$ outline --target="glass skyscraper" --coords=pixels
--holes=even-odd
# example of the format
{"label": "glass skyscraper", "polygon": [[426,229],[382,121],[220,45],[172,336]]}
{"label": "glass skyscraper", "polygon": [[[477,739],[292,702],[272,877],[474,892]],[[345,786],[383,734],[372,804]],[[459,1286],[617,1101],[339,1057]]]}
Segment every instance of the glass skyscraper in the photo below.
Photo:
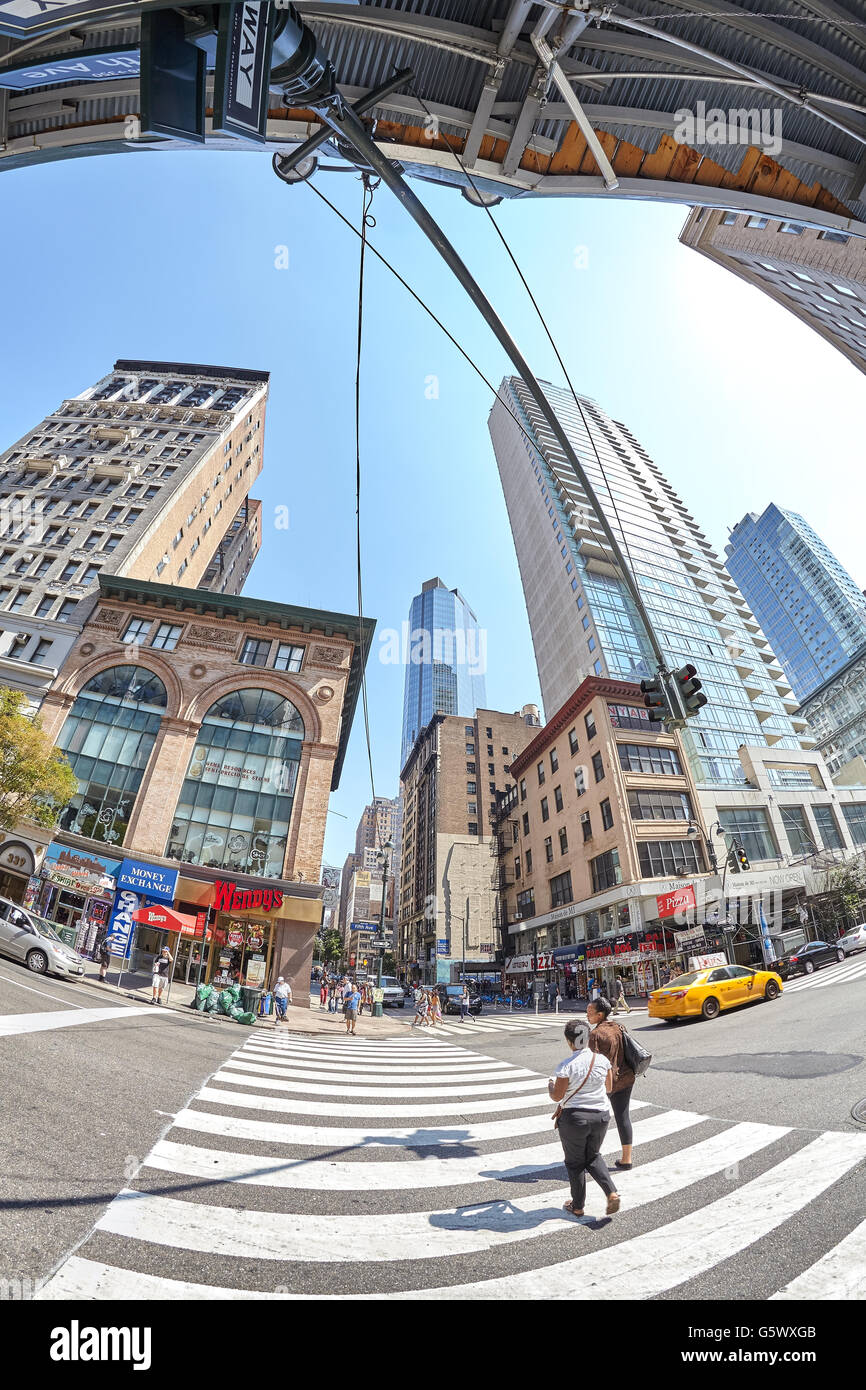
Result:
{"label": "glass skyscraper", "polygon": [[727,566],[755,614],[783,666],[795,694],[802,701],[839,672],[866,644],[866,598],[833,554],[801,516],[771,503],[760,516],[750,512],[733,528],[726,550]]}
{"label": "glass skyscraper", "polygon": [[408,624],[404,624],[404,657],[406,664],[401,760],[404,765],[418,735],[436,713],[474,716],[477,709],[486,707],[485,671],[486,667],[486,632],[478,627],[476,616],[457,589],[449,590],[438,577],[423,583],[421,592],[412,600]]}
{"label": "glass skyscraper", "polygon": [[[592,399],[580,397],[583,416],[570,392],[542,383],[589,477],[632,570],[670,667],[694,662],[709,702],[682,735],[697,784],[706,787],[743,785],[746,776],[737,751],[743,745],[798,749],[804,720],[792,717],[796,704],[776,657],[739,590],[680,498],[626,426],[613,420]],[[634,605],[618,574],[604,536],[575,475],[520,378],[504,379],[489,422],[516,548],[547,719],[551,718],[587,675],[634,681],[655,671],[652,655]]]}

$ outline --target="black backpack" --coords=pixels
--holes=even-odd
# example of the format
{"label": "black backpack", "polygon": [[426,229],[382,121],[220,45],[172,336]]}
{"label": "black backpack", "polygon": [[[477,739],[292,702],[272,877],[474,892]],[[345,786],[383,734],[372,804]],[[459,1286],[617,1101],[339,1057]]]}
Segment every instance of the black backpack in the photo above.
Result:
{"label": "black backpack", "polygon": [[623,1042],[623,1056],[625,1065],[633,1071],[636,1078],[642,1076],[648,1069],[652,1061],[652,1054],[645,1049],[625,1028],[620,1025]]}

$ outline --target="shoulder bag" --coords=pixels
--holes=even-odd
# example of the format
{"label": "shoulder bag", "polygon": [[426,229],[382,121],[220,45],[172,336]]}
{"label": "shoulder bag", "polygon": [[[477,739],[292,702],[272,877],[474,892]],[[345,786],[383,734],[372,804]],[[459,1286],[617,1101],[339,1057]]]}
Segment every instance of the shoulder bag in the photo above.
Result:
{"label": "shoulder bag", "polygon": [[625,1065],[633,1071],[636,1078],[642,1076],[648,1069],[652,1061],[652,1055],[620,1024],[623,1046],[623,1058]]}
{"label": "shoulder bag", "polygon": [[572,1091],[567,1093],[557,1107],[552,1116],[554,1128],[558,1128],[559,1121],[566,1101],[579,1092],[589,1079],[593,1071],[595,1059],[595,1054],[593,1054],[592,1060],[587,1074],[576,1088]]}

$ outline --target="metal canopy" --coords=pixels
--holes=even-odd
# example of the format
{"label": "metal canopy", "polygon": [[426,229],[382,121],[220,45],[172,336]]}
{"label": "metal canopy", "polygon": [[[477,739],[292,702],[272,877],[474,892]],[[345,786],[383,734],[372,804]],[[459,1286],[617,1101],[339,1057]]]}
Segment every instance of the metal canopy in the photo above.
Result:
{"label": "metal canopy", "polygon": [[[539,0],[297,0],[297,8],[331,58],[341,90],[355,103],[400,67],[414,70],[414,86],[394,93],[366,116],[379,146],[403,164],[410,175],[466,188],[455,148],[483,192],[505,197],[575,195],[660,199],[758,212],[866,234],[866,0],[646,0],[610,7]],[[0,169],[59,157],[122,150],[187,148],[178,142],[136,138],[137,78],[111,83],[78,83],[7,94],[4,131],[0,128]],[[79,21],[74,29],[26,43],[26,60],[136,39],[138,6],[118,6],[111,20]],[[311,111],[281,108],[272,94],[266,150],[287,152],[319,126]],[[700,113],[700,102],[725,114],[728,143],[712,143],[720,128],[683,133],[683,112]],[[553,82],[532,32],[541,33],[575,96],[571,102]],[[602,169],[572,112],[582,109],[603,150]],[[772,138],[758,137],[745,118],[753,110],[769,124],[778,110]],[[9,38],[0,68],[11,65],[20,42]],[[210,137],[206,148],[241,148],[226,137]]]}

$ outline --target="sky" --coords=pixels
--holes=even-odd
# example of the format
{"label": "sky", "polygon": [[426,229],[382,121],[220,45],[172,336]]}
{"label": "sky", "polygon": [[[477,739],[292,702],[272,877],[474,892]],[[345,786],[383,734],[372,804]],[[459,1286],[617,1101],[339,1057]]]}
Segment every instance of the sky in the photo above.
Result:
{"label": "sky", "polygon": [[[263,502],[263,545],[244,587],[250,596],[352,614],[356,609],[354,383],[358,293],[358,240],[306,186],[286,187],[272,173],[269,154],[198,151],[86,157],[2,173],[3,357],[0,439],[5,448],[49,411],[108,372],[118,356],[266,368],[271,374],[262,474],[253,491]],[[729,526],[772,501],[801,512],[864,588],[864,378],[838,353],[780,307],[676,241],[687,209],[611,198],[508,200],[493,211],[545,314],[575,387],[626,424],[675,487],[712,543],[722,552]],[[364,611],[378,622],[367,670],[375,794],[397,794],[404,674],[386,634],[399,629],[422,582],[436,575],[466,596],[487,635],[488,706],[511,712],[540,696],[514,548],[487,427],[492,394],[435,324],[381,265],[368,257],[365,287],[361,430]],[[374,194],[371,239],[428,302],[494,386],[512,369],[475,308],[387,189]],[[559,383],[561,369],[487,217],[453,190],[417,182],[414,186],[469,264],[538,375]],[[331,797],[324,858],[339,865],[353,846],[355,825],[372,792],[359,706],[339,789]],[[358,226],[362,188],[354,172],[317,175],[322,190]],[[288,505],[289,528],[275,525]]]}

